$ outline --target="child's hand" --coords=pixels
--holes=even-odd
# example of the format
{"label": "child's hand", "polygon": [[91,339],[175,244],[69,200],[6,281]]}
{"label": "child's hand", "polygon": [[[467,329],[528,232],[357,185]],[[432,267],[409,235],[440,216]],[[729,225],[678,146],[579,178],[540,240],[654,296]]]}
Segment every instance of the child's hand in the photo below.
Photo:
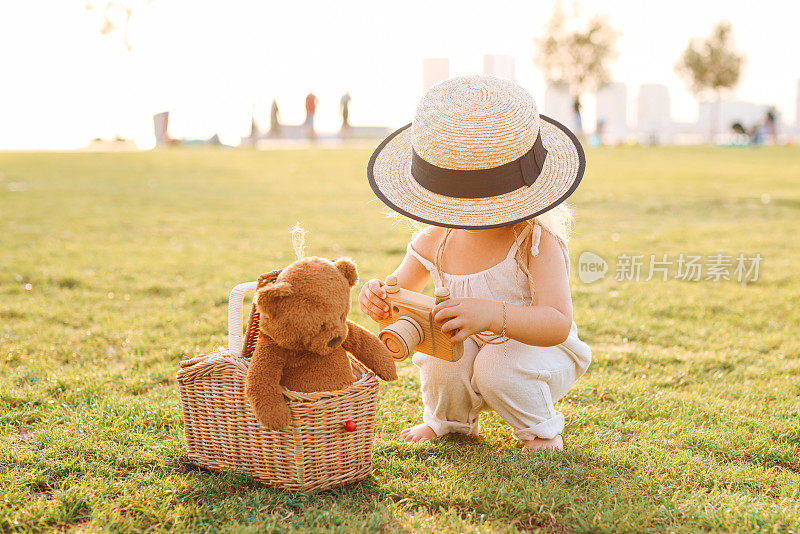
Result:
{"label": "child's hand", "polygon": [[360,309],[376,321],[388,317],[389,305],[385,302],[386,294],[383,281],[377,279],[371,279],[362,286],[358,300]]}
{"label": "child's hand", "polygon": [[451,298],[435,306],[432,310],[435,322],[442,324],[441,328],[444,333],[451,332],[451,342],[456,343],[466,340],[470,335],[492,329],[492,322],[497,318],[497,307],[499,303],[477,298]]}

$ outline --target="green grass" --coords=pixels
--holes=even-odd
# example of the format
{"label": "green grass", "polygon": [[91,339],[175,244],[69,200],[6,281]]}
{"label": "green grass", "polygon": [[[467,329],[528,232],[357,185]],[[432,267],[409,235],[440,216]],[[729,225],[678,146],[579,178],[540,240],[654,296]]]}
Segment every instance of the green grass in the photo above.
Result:
{"label": "green grass", "polygon": [[[589,151],[586,180],[573,199],[578,222],[571,246],[573,261],[586,249],[602,255],[612,266],[606,279],[588,286],[572,275],[575,316],[582,336],[594,349],[594,364],[560,405],[566,416],[566,453],[550,457],[525,455],[496,415],[483,414],[481,437],[445,439],[425,448],[397,443],[399,429],[421,417],[417,371],[408,361],[399,365],[401,381],[383,385],[374,448],[375,475],[364,483],[308,496],[291,496],[242,476],[214,474],[197,469],[187,460],[175,374],[179,361],[225,344],[226,298],[229,287],[292,260],[288,229],[298,220],[307,228],[309,254],[355,257],[363,279],[384,276],[401,260],[409,228],[385,216],[364,180],[368,150],[278,152],[182,150],[110,154],[0,154],[0,530],[227,531],[299,530],[544,531],[800,532],[800,276],[797,263],[800,208],[800,148],[726,149],[722,148],[601,149]],[[614,281],[614,263],[618,254],[714,254],[720,251],[763,255],[758,282]],[[370,320],[354,311],[353,318],[372,327]]]}

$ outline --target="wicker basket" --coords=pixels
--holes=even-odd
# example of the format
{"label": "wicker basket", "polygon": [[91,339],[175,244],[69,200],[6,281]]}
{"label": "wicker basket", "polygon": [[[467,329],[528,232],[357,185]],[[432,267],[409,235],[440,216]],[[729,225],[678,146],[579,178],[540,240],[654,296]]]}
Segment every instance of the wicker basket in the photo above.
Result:
{"label": "wicker basket", "polygon": [[[372,471],[372,445],[378,393],[378,382],[374,374],[355,360],[351,360],[357,381],[341,390],[329,392],[299,393],[283,389],[291,411],[291,425],[284,431],[271,431],[255,419],[244,391],[249,358],[256,344],[259,316],[254,304],[245,338],[242,344],[242,309],[244,294],[276,278],[278,270],[261,276],[258,281],[238,285],[231,292],[229,300],[229,348],[207,354],[182,362],[177,375],[181,399],[189,459],[198,466],[215,471],[233,470],[251,475],[264,483],[280,486],[292,492],[304,492],[334,487],[368,478]],[[356,430],[351,432],[345,430],[346,420],[356,421]]]}

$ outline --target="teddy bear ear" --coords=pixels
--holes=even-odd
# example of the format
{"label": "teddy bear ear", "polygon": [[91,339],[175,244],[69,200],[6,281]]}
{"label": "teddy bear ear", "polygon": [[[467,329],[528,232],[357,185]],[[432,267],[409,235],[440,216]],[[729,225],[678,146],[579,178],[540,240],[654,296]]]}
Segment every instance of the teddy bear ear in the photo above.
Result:
{"label": "teddy bear ear", "polygon": [[279,299],[289,296],[293,294],[293,287],[287,282],[266,283],[257,293],[257,304],[260,311],[265,312],[269,315],[272,307]]}
{"label": "teddy bear ear", "polygon": [[350,258],[339,258],[333,262],[337,268],[347,280],[352,288],[358,281],[358,273],[356,265]]}

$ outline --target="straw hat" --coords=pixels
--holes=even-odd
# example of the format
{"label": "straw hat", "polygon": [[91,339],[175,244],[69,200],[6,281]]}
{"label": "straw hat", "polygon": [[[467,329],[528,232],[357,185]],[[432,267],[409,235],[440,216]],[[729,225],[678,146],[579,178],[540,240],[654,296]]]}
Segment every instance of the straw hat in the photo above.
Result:
{"label": "straw hat", "polygon": [[499,227],[532,218],[553,208],[569,197],[579,184],[585,170],[585,156],[578,139],[564,125],[539,113],[533,98],[524,88],[508,80],[491,76],[475,75],[448,79],[430,88],[419,102],[413,122],[392,133],[377,148],[369,161],[367,171],[370,185],[380,199],[394,210],[413,219],[438,226],[473,229]]}

